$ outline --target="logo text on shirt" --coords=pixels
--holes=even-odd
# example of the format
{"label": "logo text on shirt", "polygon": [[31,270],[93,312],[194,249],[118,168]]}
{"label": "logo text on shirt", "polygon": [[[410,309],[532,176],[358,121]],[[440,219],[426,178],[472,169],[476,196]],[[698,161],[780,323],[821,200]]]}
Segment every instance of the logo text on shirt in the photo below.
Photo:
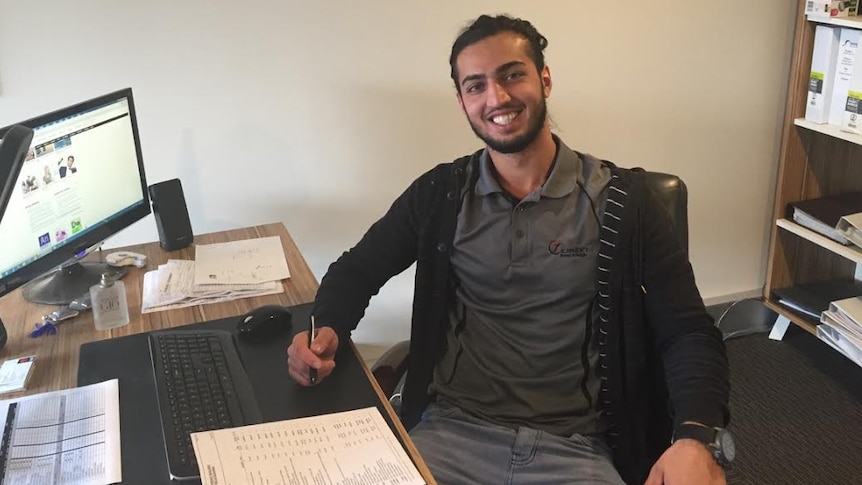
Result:
{"label": "logo text on shirt", "polygon": [[585,246],[565,247],[561,242],[554,240],[549,241],[548,249],[549,253],[556,256],[562,257],[573,258],[571,257],[583,258],[588,255],[589,248]]}

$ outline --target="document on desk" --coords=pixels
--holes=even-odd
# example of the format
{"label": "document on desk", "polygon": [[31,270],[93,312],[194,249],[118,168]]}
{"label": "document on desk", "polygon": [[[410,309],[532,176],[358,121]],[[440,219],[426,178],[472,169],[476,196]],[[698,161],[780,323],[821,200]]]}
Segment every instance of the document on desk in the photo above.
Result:
{"label": "document on desk", "polygon": [[205,245],[195,245],[195,274],[194,281],[195,285],[212,284],[254,284],[282,280],[290,276],[280,236],[268,237]]}
{"label": "document on desk", "polygon": [[105,485],[122,481],[121,468],[118,381],[114,379],[94,385],[0,401],[0,418],[4,424],[0,446],[0,480],[1,484],[37,484]]}
{"label": "document on desk", "polygon": [[294,484],[407,485],[420,485],[425,483],[415,466],[377,409],[371,407],[350,411],[249,426],[196,433],[191,435],[203,485],[238,485],[253,484],[290,485]]}
{"label": "document on desk", "polygon": [[145,273],[143,281],[142,302],[142,313],[147,313],[164,310],[228,301],[248,297],[281,293],[285,290],[281,282],[273,281],[256,284],[212,284],[198,285],[194,284],[194,278],[196,262],[187,260],[168,260],[166,264],[160,265],[158,269]]}

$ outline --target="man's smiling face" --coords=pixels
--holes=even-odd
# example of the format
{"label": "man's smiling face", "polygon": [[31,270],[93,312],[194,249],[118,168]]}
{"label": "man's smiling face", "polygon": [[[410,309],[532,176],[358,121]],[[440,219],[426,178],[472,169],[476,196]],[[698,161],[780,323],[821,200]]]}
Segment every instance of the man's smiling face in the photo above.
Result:
{"label": "man's smiling face", "polygon": [[470,45],[458,55],[457,62],[460,91],[458,95],[459,102],[475,134],[493,150],[503,153],[516,153],[522,151],[534,141],[545,125],[547,116],[546,97],[550,94],[551,82],[549,70],[546,65],[540,73],[528,54],[529,45],[526,39],[512,32],[501,32]]}

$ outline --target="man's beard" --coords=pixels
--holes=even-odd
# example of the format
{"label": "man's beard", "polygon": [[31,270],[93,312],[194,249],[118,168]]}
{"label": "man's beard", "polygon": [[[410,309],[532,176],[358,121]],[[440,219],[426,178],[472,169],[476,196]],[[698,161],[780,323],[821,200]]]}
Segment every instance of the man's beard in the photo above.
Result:
{"label": "man's beard", "polygon": [[538,109],[530,123],[527,127],[527,131],[522,135],[507,141],[495,139],[480,130],[468,116],[468,121],[476,136],[485,142],[488,147],[495,151],[508,154],[521,152],[525,149],[537,138],[543,127],[547,116],[546,99],[543,97],[538,105]]}

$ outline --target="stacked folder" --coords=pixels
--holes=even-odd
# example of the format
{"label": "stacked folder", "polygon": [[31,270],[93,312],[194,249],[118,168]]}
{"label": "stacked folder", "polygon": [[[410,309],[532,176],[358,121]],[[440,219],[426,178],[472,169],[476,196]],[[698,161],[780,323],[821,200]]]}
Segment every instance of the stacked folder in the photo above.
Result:
{"label": "stacked folder", "polygon": [[797,285],[772,291],[772,298],[783,306],[791,309],[817,327],[816,332],[819,338],[862,367],[862,282],[853,280],[836,280]]}
{"label": "stacked folder", "polygon": [[787,216],[798,224],[844,245],[855,244],[862,247],[862,192],[851,192],[788,203]]}
{"label": "stacked folder", "polygon": [[851,280],[831,280],[812,283],[796,285],[789,287],[772,290],[772,298],[780,304],[795,311],[805,317],[813,324],[819,324],[823,312],[827,311],[833,301],[847,299],[853,297],[862,296],[862,282]]}
{"label": "stacked folder", "polygon": [[842,235],[850,242],[856,246],[862,249],[862,212],[845,216],[840,219],[837,228]]}
{"label": "stacked folder", "polygon": [[832,302],[828,310],[823,312],[821,316],[821,324],[817,326],[817,334],[819,338],[860,366],[862,366],[862,297],[854,297]]}

